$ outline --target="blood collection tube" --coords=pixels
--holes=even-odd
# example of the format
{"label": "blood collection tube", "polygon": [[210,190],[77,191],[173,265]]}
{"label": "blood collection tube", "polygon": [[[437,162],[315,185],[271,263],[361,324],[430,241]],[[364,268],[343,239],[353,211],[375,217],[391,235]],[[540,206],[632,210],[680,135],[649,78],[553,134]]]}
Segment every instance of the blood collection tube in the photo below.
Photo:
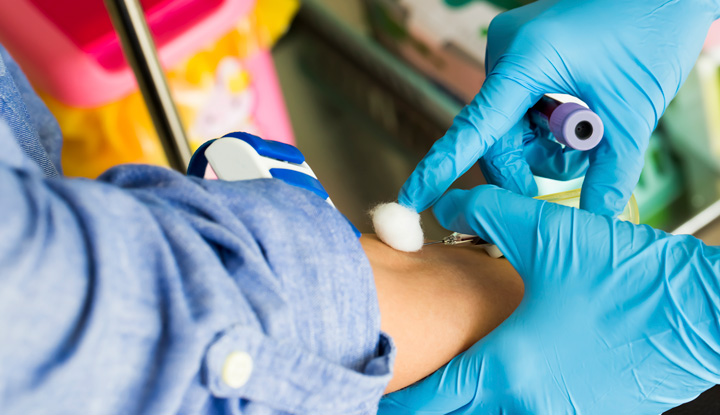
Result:
{"label": "blood collection tube", "polygon": [[604,127],[600,118],[591,110],[579,104],[572,102],[563,103],[545,94],[529,112],[532,122],[539,126],[549,129],[557,142],[577,150],[586,151],[596,147],[602,139],[604,131]]}

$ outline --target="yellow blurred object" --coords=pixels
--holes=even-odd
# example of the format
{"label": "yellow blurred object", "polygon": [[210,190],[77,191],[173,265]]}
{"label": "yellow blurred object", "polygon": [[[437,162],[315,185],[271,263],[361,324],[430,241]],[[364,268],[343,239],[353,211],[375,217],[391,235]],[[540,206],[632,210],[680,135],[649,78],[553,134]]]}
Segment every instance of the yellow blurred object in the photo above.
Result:
{"label": "yellow blurred object", "polygon": [[[299,6],[299,0],[256,0],[254,11],[241,20],[231,32],[168,71],[167,79],[180,115],[185,125],[193,150],[205,141],[226,134],[229,129],[240,129],[257,134],[257,124],[252,115],[257,100],[256,92],[252,90],[253,76],[242,61],[270,48],[286,29]],[[121,163],[144,163],[166,165],[165,157],[140,93],[136,91],[121,99],[95,108],[78,108],[68,106],[41,91],[41,96],[58,121],[64,136],[62,159],[65,174],[71,176],[96,177],[108,168]]]}
{"label": "yellow blurred object", "polygon": [[273,45],[287,30],[289,23],[297,12],[300,4],[298,0],[257,0],[254,16],[256,20],[255,29],[256,27],[256,38],[260,40],[263,47],[267,48]]}
{"label": "yellow blurred object", "polygon": [[[553,203],[571,207],[579,208],[580,204],[580,200],[581,188],[569,191],[536,197],[536,199],[543,200]],[[637,202],[635,197],[633,194],[623,212],[618,217],[619,219],[630,222],[635,224],[639,224],[639,212]]]}

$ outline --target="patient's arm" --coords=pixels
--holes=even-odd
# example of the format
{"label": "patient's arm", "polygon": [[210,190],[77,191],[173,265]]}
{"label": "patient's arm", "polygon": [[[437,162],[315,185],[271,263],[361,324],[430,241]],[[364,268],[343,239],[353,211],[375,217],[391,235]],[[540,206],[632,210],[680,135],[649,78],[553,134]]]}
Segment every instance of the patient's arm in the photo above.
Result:
{"label": "patient's arm", "polygon": [[483,250],[476,247],[467,247],[434,245],[425,247],[418,253],[408,253],[396,251],[381,242],[374,235],[363,235],[360,241],[373,269],[379,299],[382,329],[395,340],[397,353],[393,377],[385,393],[389,393],[409,385],[432,373],[492,330],[511,314],[518,305],[523,295],[523,284],[521,279],[506,259],[491,259]]}

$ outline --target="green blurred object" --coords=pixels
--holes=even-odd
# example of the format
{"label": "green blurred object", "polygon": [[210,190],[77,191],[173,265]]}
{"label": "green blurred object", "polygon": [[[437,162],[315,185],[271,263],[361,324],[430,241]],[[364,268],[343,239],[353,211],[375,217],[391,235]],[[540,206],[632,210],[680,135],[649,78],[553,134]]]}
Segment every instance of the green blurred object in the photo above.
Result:
{"label": "green blurred object", "polygon": [[405,27],[397,20],[391,16],[387,8],[382,7],[375,5],[371,5],[368,9],[370,20],[374,22],[377,26],[382,27],[382,30],[390,37],[398,41],[403,41],[408,39],[409,35]]}
{"label": "green blurred object", "polygon": [[[519,1],[521,0],[488,0],[488,2],[505,9],[510,9],[524,5],[532,2],[534,0]],[[477,0],[444,0],[446,4],[452,7],[461,7],[466,5],[474,1],[479,1]]]}
{"label": "green blurred object", "polygon": [[676,97],[670,104],[660,122],[666,131],[669,143],[674,153],[678,156],[684,178],[688,205],[691,212],[698,212],[720,198],[720,81],[719,77],[720,59],[710,54],[703,54]]}
{"label": "green blurred object", "polygon": [[368,13],[368,17],[375,36],[384,46],[465,103],[469,102],[479,90],[485,78],[485,67],[484,62],[488,28],[492,19],[507,8],[496,5],[497,1],[457,0],[364,0]]}
{"label": "green blurred object", "polygon": [[452,7],[461,7],[475,0],[445,0],[446,4]]}
{"label": "green blurred object", "polygon": [[657,228],[670,229],[678,224],[676,202],[683,192],[683,184],[679,168],[671,152],[663,131],[656,130],[650,140],[645,156],[645,164],[638,183],[634,192],[639,207],[641,223],[647,224]]}

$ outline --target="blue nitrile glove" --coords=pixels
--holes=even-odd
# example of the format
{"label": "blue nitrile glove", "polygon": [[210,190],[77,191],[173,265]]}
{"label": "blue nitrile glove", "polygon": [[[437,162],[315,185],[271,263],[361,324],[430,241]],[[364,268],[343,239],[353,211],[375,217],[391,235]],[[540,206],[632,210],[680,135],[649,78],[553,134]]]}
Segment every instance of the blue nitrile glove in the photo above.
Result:
{"label": "blue nitrile glove", "polygon": [[510,128],[509,132],[503,138],[492,145],[478,163],[487,181],[491,183],[520,194],[531,196],[537,196],[537,185],[534,179],[533,174],[558,180],[569,180],[582,176],[588,168],[588,152],[576,151],[569,147],[560,146],[549,138],[551,134],[549,130],[539,127],[531,128],[528,118],[523,118],[518,124]]}
{"label": "blue nitrile glove", "polygon": [[692,236],[673,236],[652,228],[522,196],[487,184],[471,190],[452,190],[437,202],[434,211],[444,228],[477,235],[496,244],[525,281],[525,295],[517,310],[494,331],[432,375],[414,385],[383,398],[379,415],[419,414],[608,415],[657,415],[693,398],[720,381],[720,248],[707,246]]}
{"label": "blue nitrile glove", "polygon": [[[434,204],[456,178],[466,171],[520,120],[531,106],[545,93],[566,93],[582,99],[600,116],[605,126],[605,136],[602,143],[586,155],[589,161],[580,207],[599,214],[614,215],[622,211],[639,177],[648,140],[661,115],[686,78],[698,56],[710,25],[720,14],[719,0],[671,1],[665,0],[541,0],[497,16],[490,26],[486,62],[488,77],[475,99],[459,113],[446,135],[435,144],[406,182],[399,194],[399,203],[422,211]],[[500,176],[526,175],[537,168],[532,160],[516,157],[498,162]],[[523,193],[533,195],[533,190],[530,178],[522,177],[513,181],[530,186],[518,189]],[[505,143],[506,148],[495,152],[506,156],[515,144]],[[554,151],[555,157],[564,158],[575,151]],[[525,145],[539,145],[539,139]],[[520,146],[518,155],[527,151]],[[562,160],[552,163],[569,164]]]}

